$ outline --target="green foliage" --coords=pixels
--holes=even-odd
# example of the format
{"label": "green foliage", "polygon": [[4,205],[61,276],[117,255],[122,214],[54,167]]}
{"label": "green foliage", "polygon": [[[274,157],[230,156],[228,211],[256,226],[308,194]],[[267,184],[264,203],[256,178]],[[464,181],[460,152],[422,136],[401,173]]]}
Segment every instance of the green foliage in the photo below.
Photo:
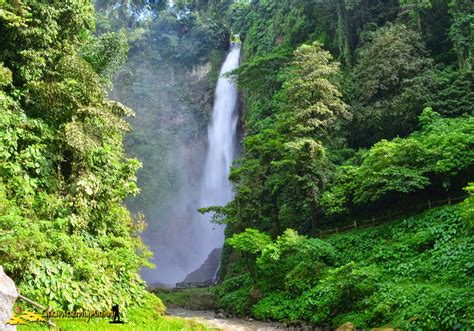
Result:
{"label": "green foliage", "polygon": [[250,307],[250,300],[253,284],[251,276],[244,273],[244,274],[224,280],[216,289],[216,294],[218,298],[218,306],[223,309],[230,312],[235,315],[240,316],[248,314]]}
{"label": "green foliage", "polygon": [[265,246],[271,242],[271,238],[270,236],[255,229],[247,228],[244,232],[237,234],[230,238],[226,239],[226,245],[234,248],[241,252],[242,252],[243,258],[246,264],[247,269],[253,280],[255,280],[257,276],[256,273],[257,273],[256,266],[254,262],[255,256],[262,252]]}
{"label": "green foliage", "polygon": [[247,228],[243,233],[237,234],[230,238],[226,240],[226,243],[235,248],[243,252],[247,252],[251,254],[256,254],[262,251],[265,246],[271,242],[271,238],[267,234],[259,232],[258,230]]}
{"label": "green foliage", "polygon": [[163,301],[167,308],[181,308],[193,310],[203,310],[212,311],[217,309],[217,298],[214,292],[216,291],[212,288],[179,289],[179,290],[159,288],[152,291]]}
{"label": "green foliage", "polygon": [[[311,321],[316,324],[321,324],[330,322],[335,314],[345,311],[354,311],[364,305],[360,301],[374,292],[377,287],[377,281],[380,275],[376,267],[361,267],[352,262],[348,264],[328,271],[327,275],[318,285],[306,292],[298,299],[299,309],[301,312],[300,318]],[[337,317],[332,323],[336,325]],[[346,322],[344,319],[340,322]]]}
{"label": "green foliage", "polygon": [[244,49],[246,53],[254,55],[257,54],[263,54],[272,50],[275,46],[294,47],[305,41],[304,37],[314,32],[315,24],[314,15],[317,4],[305,1],[297,1],[293,3],[289,3],[272,1],[266,1],[262,2],[249,2],[251,3],[238,2],[234,3],[230,8],[228,15],[232,30],[241,34],[241,38],[244,42]]}
{"label": "green foliage", "polygon": [[224,49],[228,46],[229,40],[229,34],[227,30],[220,21],[214,21],[210,18],[192,12],[188,15],[181,17],[179,13],[175,13],[164,11],[159,14],[158,18],[151,23],[146,35],[145,43],[151,39],[153,43],[143,45],[158,53],[159,59],[170,65],[174,63],[190,68],[193,64],[201,63],[209,54],[209,52],[215,49]]}
{"label": "green foliage", "polygon": [[[314,235],[323,222],[364,211],[383,210],[410,196],[415,201],[433,192],[457,192],[471,175],[474,162],[472,150],[472,42],[471,5],[464,1],[293,1],[239,1],[230,6],[228,17],[233,32],[238,32],[243,43],[243,64],[232,75],[243,90],[245,135],[242,157],[234,163],[230,177],[236,193],[235,199],[224,207],[212,207],[219,215],[219,221],[228,225],[226,234],[236,250],[227,249],[225,259],[226,285],[240,279],[239,270],[252,280],[252,287],[225,287],[218,294],[226,309],[236,309],[231,300],[259,319],[306,320],[318,325],[338,326],[352,321],[359,329],[387,325],[407,329],[472,329],[472,264],[468,257],[473,248],[470,199],[461,207],[442,208],[386,226],[332,237],[325,241],[301,236],[287,228]],[[246,232],[247,228],[267,233],[275,240],[263,247]]]}
{"label": "green foliage", "polygon": [[257,259],[259,270],[257,281],[252,289],[241,290],[243,276],[228,277],[217,289],[218,300],[225,300],[224,309],[236,309],[230,302],[245,302],[251,309],[251,314],[257,318],[284,321],[305,320],[317,325],[339,326],[350,321],[360,329],[386,325],[411,330],[468,329],[473,327],[472,310],[473,297],[471,288],[474,282],[471,257],[474,252],[474,243],[470,229],[462,217],[471,209],[468,201],[464,205],[437,208],[423,214],[378,227],[333,236],[326,240],[322,240],[300,236],[292,230],[288,230],[274,242],[267,245]]}
{"label": "green foliage", "polygon": [[[247,228],[256,228],[276,237],[288,227],[312,235],[326,216],[347,214],[355,205],[380,206],[394,197],[428,189],[458,189],[450,184],[461,181],[460,176],[471,168],[470,117],[439,120],[435,130],[424,128],[418,118],[425,108],[431,108],[444,117],[472,116],[472,71],[466,66],[461,71],[453,66],[452,45],[448,37],[450,26],[455,23],[454,11],[467,19],[470,6],[462,2],[416,1],[381,1],[377,2],[349,1],[315,2],[297,1],[290,5],[286,2],[266,1],[262,2],[237,2],[229,7],[228,18],[233,31],[239,33],[243,43],[243,63],[232,75],[244,90],[246,134],[242,157],[235,163],[230,176],[236,191],[235,200],[219,211],[220,222],[234,225],[233,230],[238,233]],[[332,58],[341,59],[342,67]],[[469,34],[463,30],[463,39]]]}
{"label": "green foliage", "polygon": [[465,189],[465,190],[469,195],[469,197],[463,202],[464,208],[463,215],[462,215],[468,227],[471,231],[474,230],[474,183],[469,183],[469,184]]}
{"label": "green foliage", "polygon": [[316,42],[310,45],[304,44],[295,50],[292,70],[290,69],[289,79],[283,84],[283,92],[285,96],[285,101],[290,108],[289,117],[284,123],[291,136],[302,137],[316,137],[326,138],[328,129],[333,126],[337,119],[348,118],[347,106],[341,99],[342,95],[337,85],[337,80],[339,73],[339,64],[333,61],[331,54],[323,49],[320,43]]}
{"label": "green foliage", "polygon": [[273,292],[266,296],[258,302],[258,304],[252,307],[252,315],[261,320],[277,320],[281,321],[292,320],[297,320],[297,316],[293,314],[296,307],[294,300],[285,293]]}
{"label": "green foliage", "polygon": [[245,62],[230,74],[235,78],[239,87],[243,88],[266,95],[273,92],[282,86],[278,74],[282,67],[289,63],[292,55],[291,50],[284,48],[280,48],[263,56],[255,57],[250,60]]}
{"label": "green foliage", "polygon": [[165,314],[166,308],[160,298],[148,292],[146,293],[141,301],[137,301],[132,305],[125,312],[125,316],[130,322],[134,326],[146,326],[151,321],[158,320],[162,318]]}
{"label": "green foliage", "polygon": [[[207,208],[218,212],[219,221],[228,225],[226,280],[216,289],[219,305],[237,315],[252,314],[261,319],[302,320],[335,326],[351,320],[360,328],[389,324],[406,329],[472,329],[473,284],[472,197],[459,206],[442,208],[386,226],[333,237],[325,241],[297,234],[314,234],[324,217],[349,214],[357,208],[384,208],[389,200],[428,189],[455,188],[473,171],[472,4],[467,1],[339,1],[242,1],[180,0],[170,9],[164,2],[96,0],[99,35],[93,37],[94,14],[91,2],[78,1],[54,2],[27,0],[0,3],[0,204],[0,262],[26,295],[58,309],[104,309],[117,300],[132,311],[138,326],[147,313],[132,303],[137,300],[155,308],[156,329],[162,328],[162,302],[143,294],[144,285],[137,273],[151,255],[139,239],[143,218],[132,219],[121,201],[139,192],[135,175],[140,163],[125,156],[122,137],[131,128],[125,118],[134,114],[129,108],[107,99],[106,89],[117,72],[116,89],[126,103],[138,109],[140,131],[128,140],[128,148],[147,162],[140,178],[145,197],[132,202],[136,210],[146,207],[146,214],[153,213],[157,196],[162,208],[178,182],[165,156],[180,140],[188,146],[203,148],[201,138],[221,58],[230,40],[227,25],[242,38],[244,64],[233,73],[246,101],[244,150],[230,173],[237,196],[228,206]],[[127,38],[131,43],[129,68],[119,72],[128,51]],[[162,76],[165,83],[156,88],[154,76]]]}
{"label": "green foliage", "polygon": [[470,1],[456,0],[452,0],[450,3],[450,13],[452,16],[452,20],[449,32],[449,35],[453,43],[453,47],[456,52],[459,66],[462,69],[472,70],[474,66],[473,60],[474,56],[473,26],[474,22],[474,6]]}
{"label": "green foliage", "polygon": [[451,67],[447,67],[443,70],[435,73],[434,83],[430,84],[435,92],[432,97],[432,99],[427,102],[435,111],[445,116],[451,117],[466,114],[472,115],[474,112],[473,106],[474,102],[474,71],[470,70],[455,70]]}
{"label": "green foliage", "polygon": [[391,141],[382,140],[376,144],[363,155],[360,164],[355,166],[341,166],[336,173],[335,179],[331,186],[323,195],[322,204],[327,214],[337,214],[346,212],[351,205],[371,202],[395,192],[400,193],[416,192],[430,185],[432,181],[436,180],[443,183],[448,188],[451,179],[459,173],[471,167],[474,161],[474,155],[470,147],[473,143],[472,139],[473,121],[472,117],[462,117],[454,119],[445,119],[427,107],[420,117],[421,131],[412,133],[408,138],[396,138]]}
{"label": "green foliage", "polygon": [[332,181],[332,185],[323,194],[321,198],[321,205],[326,215],[346,215],[351,202],[351,196],[347,192],[354,192],[357,188],[357,184],[352,180],[358,171],[357,167],[349,165],[342,165],[337,167],[334,173],[334,177]]}
{"label": "green foliage", "polygon": [[[238,83],[254,95],[269,92],[259,92],[268,89],[277,89],[268,105],[270,113],[266,113],[266,108],[254,113],[261,106],[260,102],[250,98],[251,116],[249,124],[260,123],[261,128],[250,128],[251,134],[244,139],[244,157],[236,163],[231,172],[230,179],[234,182],[237,194],[234,202],[221,211],[227,218],[227,223],[236,222],[236,226],[252,227],[269,232],[273,236],[280,234],[283,229],[290,227],[302,231],[314,228],[318,220],[317,207],[331,166],[321,141],[332,141],[335,145],[337,140],[332,138],[342,120],[348,116],[338,85],[339,66],[318,42],[310,45],[303,45],[294,51],[294,58],[284,70],[279,68],[289,60],[285,51],[276,51],[265,57],[258,57],[236,71]],[[261,90],[253,88],[254,78],[260,74],[264,76],[259,81],[265,87]],[[278,78],[270,81],[265,77],[273,75],[278,71]]]}
{"label": "green foliage", "polygon": [[[233,279],[239,270],[248,273],[254,284],[251,289],[222,291],[218,297],[227,299],[225,307],[233,310],[232,300],[242,303],[259,319],[306,320],[319,325],[329,324],[336,326],[351,321],[362,327],[380,326],[394,322],[407,328],[410,313],[419,303],[410,295],[409,303],[397,312],[375,313],[380,284],[392,282],[385,275],[397,271],[402,282],[407,279],[422,283],[437,268],[449,269],[438,279],[429,279],[434,288],[442,283],[453,287],[451,293],[459,293],[463,283],[455,283],[453,275],[462,269],[465,283],[470,278],[455,261],[464,261],[459,252],[470,248],[469,239],[461,239],[459,245],[451,243],[427,258],[424,254],[440,239],[429,228],[412,232],[410,238],[384,239],[391,234],[386,228],[367,235],[359,233],[350,239],[351,247],[334,247],[336,257],[324,259],[313,252],[320,250],[331,256],[320,241],[301,237],[292,243],[284,229],[291,228],[303,234],[315,234],[321,223],[365,210],[383,210],[395,201],[432,192],[457,191],[472,171],[472,73],[468,66],[456,67],[449,29],[455,24],[454,7],[461,8],[466,21],[466,5],[434,1],[385,1],[373,2],[353,1],[307,2],[258,1],[234,3],[230,8],[228,16],[233,32],[238,32],[243,42],[243,63],[232,75],[243,90],[245,135],[242,157],[236,161],[230,175],[236,194],[234,200],[224,207],[214,207],[220,222],[228,225],[227,237],[244,234],[247,228],[263,231],[276,240],[261,251],[254,248],[253,254],[242,253],[242,249],[253,249],[242,241],[239,254],[233,254],[229,246],[225,259],[226,281]],[[453,320],[444,322],[432,317],[448,329],[454,319],[465,326],[467,321],[460,309],[453,312]],[[439,230],[451,234],[461,231],[457,221]],[[463,27],[457,35],[467,40],[468,33]],[[419,328],[434,328],[429,324],[420,324]],[[431,308],[421,305],[425,314]],[[333,58],[342,61],[341,67]],[[374,305],[367,304],[373,298]]]}
{"label": "green foliage", "polygon": [[[426,330],[453,329],[467,329],[472,328],[472,319],[469,315],[471,314],[472,298],[465,288],[440,287],[435,285],[415,284],[391,284],[382,288],[369,300],[375,307],[374,314],[382,315],[391,313],[394,317],[392,323],[407,330],[417,330],[421,329]],[[395,308],[396,313],[392,313]]]}
{"label": "green foliage", "polygon": [[260,270],[260,277],[259,286],[266,291],[275,290],[285,290],[289,292],[298,293],[312,287],[325,269],[326,265],[331,264],[335,256],[335,253],[332,247],[326,243],[318,239],[309,239],[299,235],[293,230],[287,229],[282,236],[278,237],[274,243],[267,245],[260,255],[257,259],[257,264]]}
{"label": "green foliage", "polygon": [[50,66],[63,56],[72,53],[81,42],[81,37],[94,27],[94,10],[92,4],[81,1],[69,1],[61,5],[31,0],[26,0],[10,4],[10,2],[1,4],[0,12],[2,23],[0,30],[0,43],[4,46],[1,58],[5,66],[13,70],[15,82],[24,83],[28,81],[40,79],[44,71],[48,71]]}
{"label": "green foliage", "polygon": [[122,30],[118,33],[105,33],[100,35],[83,48],[82,55],[85,60],[90,63],[96,72],[106,81],[110,81],[115,73],[124,65],[127,59],[128,48],[128,44],[125,30]]}
{"label": "green foliage", "polygon": [[126,54],[126,40],[121,35],[109,35],[91,38],[94,23],[92,3],[81,1],[52,2],[36,1],[19,1],[1,5],[0,30],[2,48],[0,58],[3,64],[0,68],[0,197],[0,262],[24,295],[59,310],[107,309],[117,300],[124,308],[142,299],[145,285],[138,275],[140,268],[147,265],[150,254],[139,238],[141,224],[134,221],[123,204],[125,197],[138,193],[135,173],[141,164],[136,160],[127,158],[123,150],[122,139],[129,126],[125,118],[134,114],[129,108],[107,99],[105,90],[108,80],[124,61]]}
{"label": "green foliage", "polygon": [[383,138],[391,138],[399,134],[405,135],[416,127],[416,120],[422,109],[423,103],[429,91],[424,91],[424,79],[413,79],[431,66],[431,60],[426,56],[426,52],[420,35],[403,25],[396,24],[380,28],[370,35],[370,42],[366,42],[358,51],[358,61],[354,71],[358,100],[353,109],[354,119],[351,136],[352,143],[367,146]]}

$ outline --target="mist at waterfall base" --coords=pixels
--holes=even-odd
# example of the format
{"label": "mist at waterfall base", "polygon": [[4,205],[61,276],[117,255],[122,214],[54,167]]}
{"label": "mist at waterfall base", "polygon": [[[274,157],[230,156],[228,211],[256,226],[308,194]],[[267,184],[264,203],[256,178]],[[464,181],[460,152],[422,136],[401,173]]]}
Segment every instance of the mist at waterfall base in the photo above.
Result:
{"label": "mist at waterfall base", "polygon": [[[222,247],[224,239],[224,227],[210,222],[211,214],[201,215],[197,210],[202,207],[226,205],[233,197],[232,187],[228,179],[231,164],[237,153],[237,126],[238,120],[237,97],[237,90],[233,82],[222,75],[238,67],[240,54],[240,44],[235,44],[231,48],[221,68],[220,75],[216,86],[214,104],[212,115],[208,128],[208,145],[204,163],[202,150],[196,144],[196,149],[178,145],[176,149],[169,154],[170,167],[176,167],[177,182],[180,188],[167,206],[163,206],[157,211],[158,219],[149,220],[149,228],[142,236],[145,243],[154,253],[152,261],[158,269],[144,269],[141,276],[150,284],[157,283],[171,285],[182,280],[191,272],[197,269],[206,259],[211,251],[216,248]],[[196,167],[200,167],[200,176],[196,179]]]}

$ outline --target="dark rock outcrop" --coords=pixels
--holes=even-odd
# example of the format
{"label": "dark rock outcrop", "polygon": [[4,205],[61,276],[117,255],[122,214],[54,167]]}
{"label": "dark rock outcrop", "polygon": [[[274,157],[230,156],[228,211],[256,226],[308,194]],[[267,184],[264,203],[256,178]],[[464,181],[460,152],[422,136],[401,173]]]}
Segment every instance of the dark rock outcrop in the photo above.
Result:
{"label": "dark rock outcrop", "polygon": [[205,262],[196,270],[187,275],[183,282],[186,283],[204,282],[212,280],[213,281],[217,281],[218,270],[220,265],[221,258],[222,252],[222,248],[215,248],[209,255]]}

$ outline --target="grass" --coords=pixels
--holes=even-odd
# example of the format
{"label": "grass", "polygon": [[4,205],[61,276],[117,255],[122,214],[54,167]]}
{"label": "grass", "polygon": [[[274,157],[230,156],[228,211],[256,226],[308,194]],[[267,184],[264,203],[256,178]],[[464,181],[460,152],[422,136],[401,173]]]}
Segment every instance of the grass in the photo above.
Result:
{"label": "grass", "polygon": [[176,307],[194,310],[213,310],[217,309],[217,299],[213,289],[211,288],[198,288],[194,289],[183,289],[179,290],[171,289],[157,289],[153,291],[157,296],[161,298],[166,306],[172,308],[176,308]]}
{"label": "grass", "polygon": [[[108,319],[100,319],[96,318],[89,321],[86,319],[77,319],[59,318],[53,320],[57,327],[49,329],[49,330],[80,331],[85,330],[104,331],[127,330],[125,331],[138,330],[158,330],[162,331],[185,330],[200,331],[211,330],[202,324],[195,321],[182,319],[173,317],[164,316],[154,320],[146,320],[141,323],[128,322],[128,323],[121,325],[110,324]],[[48,330],[46,325],[43,323],[30,323],[17,327],[18,331],[29,330]]]}
{"label": "grass", "polygon": [[176,317],[164,316],[165,308],[161,300],[156,296],[150,293],[146,293],[141,303],[127,308],[123,317],[125,324],[109,324],[110,318],[51,318],[56,325],[56,327],[48,329],[46,323],[34,322],[27,322],[26,324],[18,326],[18,331],[35,330],[43,330],[80,331],[85,330],[104,331],[127,330],[125,331],[138,330],[150,330],[171,331],[175,330],[206,331],[210,329],[203,324],[193,320],[185,319]]}

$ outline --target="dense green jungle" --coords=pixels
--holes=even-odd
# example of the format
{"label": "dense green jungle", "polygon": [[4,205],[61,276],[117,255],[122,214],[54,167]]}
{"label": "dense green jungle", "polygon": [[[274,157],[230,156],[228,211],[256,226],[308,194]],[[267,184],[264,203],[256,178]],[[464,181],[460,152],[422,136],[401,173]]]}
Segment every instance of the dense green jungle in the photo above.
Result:
{"label": "dense green jungle", "polygon": [[[129,330],[207,330],[202,323],[164,315],[166,306],[219,311],[229,316],[308,327],[347,330],[379,328],[409,330],[474,330],[474,2],[465,0],[0,0],[0,265],[24,296],[59,311],[107,310],[119,303]],[[149,279],[165,271],[151,251],[176,250],[185,255],[187,242],[174,242],[188,215],[186,200],[195,201],[207,146],[206,130],[213,109],[214,91],[231,41],[241,43],[240,66],[226,75],[239,87],[239,155],[231,168],[229,177],[235,196],[224,206],[201,206],[200,213],[210,213],[215,224],[225,224],[225,238],[217,286],[194,290],[149,289]],[[94,320],[79,322],[65,320],[58,324],[65,330],[110,329],[107,321]],[[189,230],[189,238],[200,234]],[[24,301],[16,305],[26,310]]]}

